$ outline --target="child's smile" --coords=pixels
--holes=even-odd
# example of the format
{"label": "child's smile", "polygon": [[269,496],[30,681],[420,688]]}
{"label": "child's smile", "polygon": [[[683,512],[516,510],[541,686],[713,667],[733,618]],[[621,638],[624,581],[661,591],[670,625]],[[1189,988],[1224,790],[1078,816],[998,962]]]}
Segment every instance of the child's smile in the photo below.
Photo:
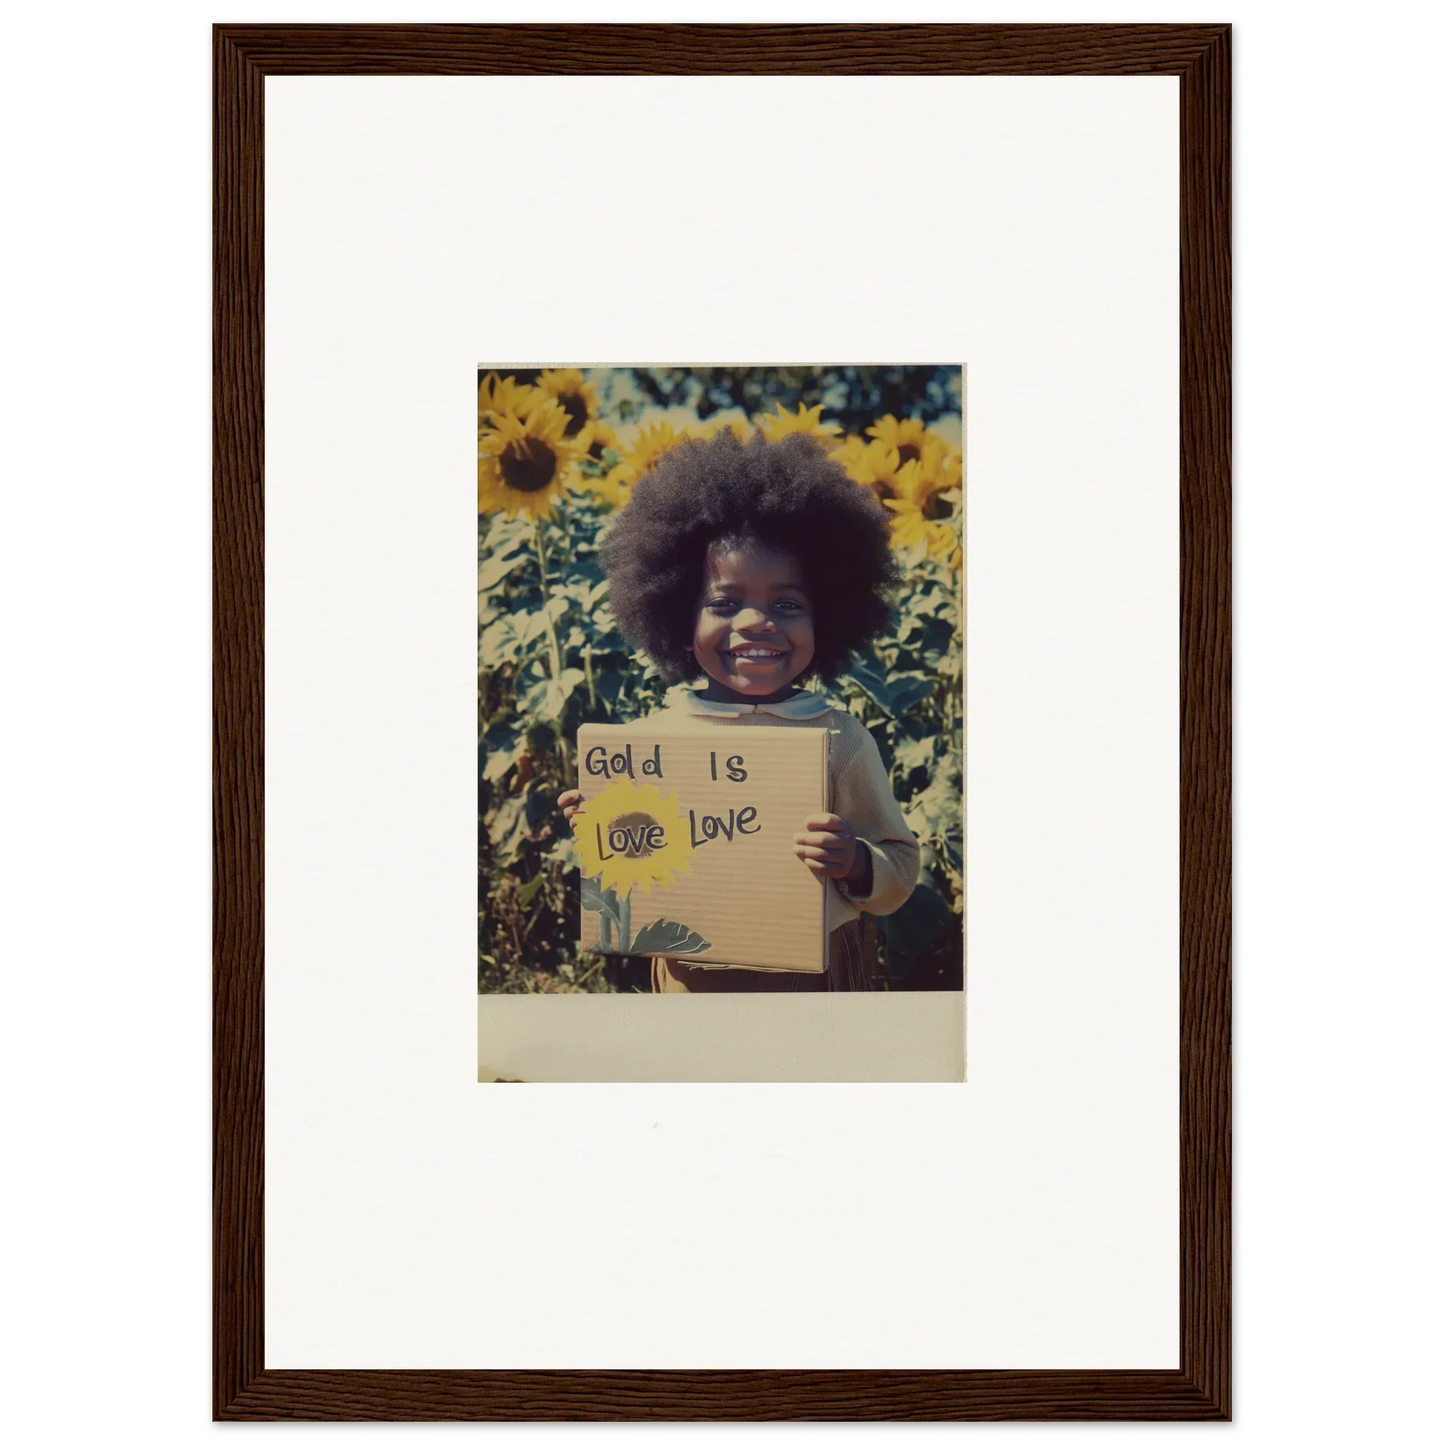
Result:
{"label": "child's smile", "polygon": [[704,694],[717,700],[778,701],[790,691],[790,683],[807,669],[813,659],[814,639],[811,604],[797,559],[787,552],[753,545],[712,555],[698,610],[692,652],[711,681]]}

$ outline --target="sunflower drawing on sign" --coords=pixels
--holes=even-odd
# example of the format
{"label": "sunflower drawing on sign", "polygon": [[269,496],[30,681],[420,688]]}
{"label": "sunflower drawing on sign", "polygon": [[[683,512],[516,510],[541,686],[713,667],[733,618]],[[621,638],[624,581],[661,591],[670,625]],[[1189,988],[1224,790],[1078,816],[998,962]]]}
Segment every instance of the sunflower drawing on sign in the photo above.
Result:
{"label": "sunflower drawing on sign", "polygon": [[654,786],[619,778],[579,808],[572,821],[582,876],[582,908],[599,913],[600,942],[593,951],[604,953],[700,953],[711,947],[708,941],[683,923],[659,917],[633,932],[631,922],[632,894],[670,886],[677,876],[692,869],[693,844],[674,794],[664,794]]}

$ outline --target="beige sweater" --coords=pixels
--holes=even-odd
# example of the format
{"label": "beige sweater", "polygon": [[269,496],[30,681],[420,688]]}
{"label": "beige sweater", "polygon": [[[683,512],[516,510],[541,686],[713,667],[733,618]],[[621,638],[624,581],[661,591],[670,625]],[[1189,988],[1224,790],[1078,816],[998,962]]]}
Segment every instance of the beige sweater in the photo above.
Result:
{"label": "beige sweater", "polygon": [[690,724],[698,720],[728,728],[762,726],[826,728],[830,731],[828,760],[830,811],[847,820],[870,854],[872,866],[871,890],[864,896],[853,895],[836,879],[829,888],[825,914],[829,932],[865,913],[884,916],[897,910],[910,896],[920,872],[920,846],[902,816],[876,745],[865,727],[851,715],[832,708],[819,695],[806,691],[782,703],[757,705],[713,703],[701,697],[687,684],[671,690],[664,710],[636,723],[654,729],[669,718]]}

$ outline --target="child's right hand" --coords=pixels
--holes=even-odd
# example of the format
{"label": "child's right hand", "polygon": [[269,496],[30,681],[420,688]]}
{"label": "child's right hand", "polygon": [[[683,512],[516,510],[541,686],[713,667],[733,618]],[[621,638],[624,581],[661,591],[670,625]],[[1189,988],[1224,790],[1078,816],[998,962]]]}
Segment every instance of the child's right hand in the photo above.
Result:
{"label": "child's right hand", "polygon": [[558,796],[558,804],[564,816],[570,824],[574,815],[581,806],[584,801],[583,793],[574,789],[565,791]]}

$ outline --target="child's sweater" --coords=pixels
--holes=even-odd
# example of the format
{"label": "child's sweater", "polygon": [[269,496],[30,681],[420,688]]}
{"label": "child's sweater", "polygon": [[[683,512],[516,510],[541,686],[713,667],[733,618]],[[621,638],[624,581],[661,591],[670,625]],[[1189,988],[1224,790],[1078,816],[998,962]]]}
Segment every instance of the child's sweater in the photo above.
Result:
{"label": "child's sweater", "polygon": [[724,727],[779,726],[829,729],[829,811],[849,821],[870,855],[872,876],[869,892],[855,896],[838,880],[829,880],[825,917],[830,933],[865,912],[877,915],[893,913],[909,898],[919,875],[920,849],[897,804],[875,742],[862,724],[851,715],[832,708],[818,694],[805,691],[779,704],[721,703],[703,699],[690,685],[672,689],[663,710],[638,722],[652,729],[670,720],[689,725],[699,721]]}

